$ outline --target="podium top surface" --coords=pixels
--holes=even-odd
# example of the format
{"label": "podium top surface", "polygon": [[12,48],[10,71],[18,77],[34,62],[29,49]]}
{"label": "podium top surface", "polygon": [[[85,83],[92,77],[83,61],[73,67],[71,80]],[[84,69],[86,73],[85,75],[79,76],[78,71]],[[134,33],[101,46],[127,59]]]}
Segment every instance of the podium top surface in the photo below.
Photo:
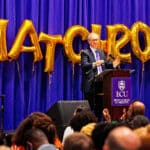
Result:
{"label": "podium top surface", "polygon": [[98,80],[101,80],[106,77],[108,76],[113,77],[130,77],[130,73],[131,71],[130,70],[118,69],[107,69],[105,70],[100,74],[95,77],[97,81]]}

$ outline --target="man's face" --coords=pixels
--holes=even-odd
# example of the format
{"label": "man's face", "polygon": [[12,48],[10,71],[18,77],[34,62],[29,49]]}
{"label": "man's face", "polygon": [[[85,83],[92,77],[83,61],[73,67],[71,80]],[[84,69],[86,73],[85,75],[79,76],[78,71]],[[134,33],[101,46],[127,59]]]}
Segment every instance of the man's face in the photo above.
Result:
{"label": "man's face", "polygon": [[92,48],[97,49],[98,47],[99,41],[99,37],[96,35],[93,36],[88,40],[89,44]]}

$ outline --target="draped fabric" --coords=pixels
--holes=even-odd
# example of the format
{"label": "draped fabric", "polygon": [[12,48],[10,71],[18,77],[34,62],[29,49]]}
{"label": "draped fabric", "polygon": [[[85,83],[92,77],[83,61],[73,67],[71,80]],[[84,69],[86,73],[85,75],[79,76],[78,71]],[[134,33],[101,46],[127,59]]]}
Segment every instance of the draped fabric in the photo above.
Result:
{"label": "draped fabric", "polygon": [[[91,24],[98,24],[102,26],[101,40],[106,40],[106,25],[123,24],[130,28],[133,23],[140,21],[149,25],[150,23],[150,0],[0,0],[0,18],[8,20],[6,40],[7,44],[7,52],[11,48],[19,28],[25,19],[28,19],[32,21],[38,35],[41,32],[51,35],[61,34],[63,36],[68,28],[74,25],[81,25],[91,31]],[[0,61],[0,94],[5,94],[4,109],[4,130],[14,130],[25,117],[32,112],[37,111],[46,112],[53,104],[59,100],[79,100],[83,99],[80,88],[81,80],[81,69],[80,65],[71,63],[65,55],[63,50],[64,48],[60,43],[56,46],[54,62],[54,71],[49,74],[44,72],[45,58],[45,45],[41,42],[40,44],[43,56],[43,60],[33,64],[33,57],[31,53],[21,53],[17,60],[9,61]],[[150,98],[149,94],[150,88],[150,63],[148,60],[144,65],[144,70],[142,70],[142,62],[132,54],[132,64],[124,64],[124,68],[131,69],[135,69],[131,76],[132,78],[132,99],[139,99],[146,104],[146,115],[150,118]],[[74,51],[78,54],[83,47],[83,45],[81,41],[74,43]],[[124,50],[131,52],[130,46]]]}

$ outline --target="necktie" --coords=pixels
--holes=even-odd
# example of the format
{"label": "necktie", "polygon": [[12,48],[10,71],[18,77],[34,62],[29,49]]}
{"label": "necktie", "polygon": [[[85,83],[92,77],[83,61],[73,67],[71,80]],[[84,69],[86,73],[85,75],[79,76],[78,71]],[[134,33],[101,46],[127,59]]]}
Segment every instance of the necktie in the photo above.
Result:
{"label": "necktie", "polygon": [[[95,51],[96,57],[96,61],[99,61],[100,60],[100,56],[98,50]],[[102,71],[102,67],[100,66],[97,67],[98,73],[99,75]]]}

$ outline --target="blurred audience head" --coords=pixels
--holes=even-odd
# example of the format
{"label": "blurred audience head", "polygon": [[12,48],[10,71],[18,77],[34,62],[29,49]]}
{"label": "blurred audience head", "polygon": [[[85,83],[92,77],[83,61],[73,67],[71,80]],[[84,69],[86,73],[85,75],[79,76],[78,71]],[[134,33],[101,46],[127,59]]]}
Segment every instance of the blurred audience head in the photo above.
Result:
{"label": "blurred audience head", "polygon": [[19,146],[22,145],[24,146],[23,140],[24,138],[24,134],[25,134],[27,130],[34,128],[36,128],[40,129],[44,132],[48,139],[49,143],[54,144],[55,140],[58,136],[57,137],[57,132],[56,127],[53,122],[51,118],[45,114],[41,112],[35,112],[31,114],[26,118],[22,121],[16,130],[14,135],[12,139],[12,142],[17,145]]}
{"label": "blurred audience head", "polygon": [[138,135],[141,140],[142,145],[141,146],[140,150],[150,150],[150,124],[146,125],[145,127],[141,127],[134,130],[134,132]]}
{"label": "blurred audience head", "polygon": [[132,128],[135,129],[141,127],[143,127],[149,124],[149,120],[146,116],[142,115],[138,115],[134,116],[134,117],[131,123],[132,123]]}
{"label": "blurred audience head", "polygon": [[139,149],[141,145],[141,141],[139,137],[129,128],[124,126],[119,126],[121,127],[117,127],[111,131],[105,141],[103,148],[103,150],[139,150]]}
{"label": "blurred audience head", "polygon": [[129,107],[127,113],[127,119],[132,120],[134,116],[139,115],[144,115],[145,113],[145,107],[144,103],[138,100],[136,100],[132,102]]}
{"label": "blurred audience head", "polygon": [[126,125],[125,122],[120,122],[114,121],[112,122],[103,122],[97,123],[92,133],[92,136],[91,136],[95,146],[96,150],[101,150],[104,144],[105,140],[108,135],[110,131],[119,126]]}
{"label": "blurred audience head", "polygon": [[11,150],[11,148],[5,145],[0,145],[0,150]]}
{"label": "blurred audience head", "polygon": [[98,121],[97,118],[93,112],[88,110],[85,110],[81,111],[79,114],[78,112],[75,116],[74,115],[70,121],[70,125],[74,131],[80,131],[82,127],[89,123],[93,123]]}
{"label": "blurred audience head", "polygon": [[36,128],[32,128],[32,129],[27,130],[25,134],[24,135],[24,140],[23,138],[24,142],[24,146],[26,150],[32,150],[30,149],[34,150],[38,150],[36,149],[41,150],[45,148],[48,148],[52,150],[59,150],[53,145],[51,143],[50,145],[47,137],[42,130]]}
{"label": "blurred audience head", "polygon": [[91,138],[88,136],[82,133],[78,132],[74,132],[74,133],[70,135],[65,139],[64,146],[64,150],[94,150],[94,146]]}

